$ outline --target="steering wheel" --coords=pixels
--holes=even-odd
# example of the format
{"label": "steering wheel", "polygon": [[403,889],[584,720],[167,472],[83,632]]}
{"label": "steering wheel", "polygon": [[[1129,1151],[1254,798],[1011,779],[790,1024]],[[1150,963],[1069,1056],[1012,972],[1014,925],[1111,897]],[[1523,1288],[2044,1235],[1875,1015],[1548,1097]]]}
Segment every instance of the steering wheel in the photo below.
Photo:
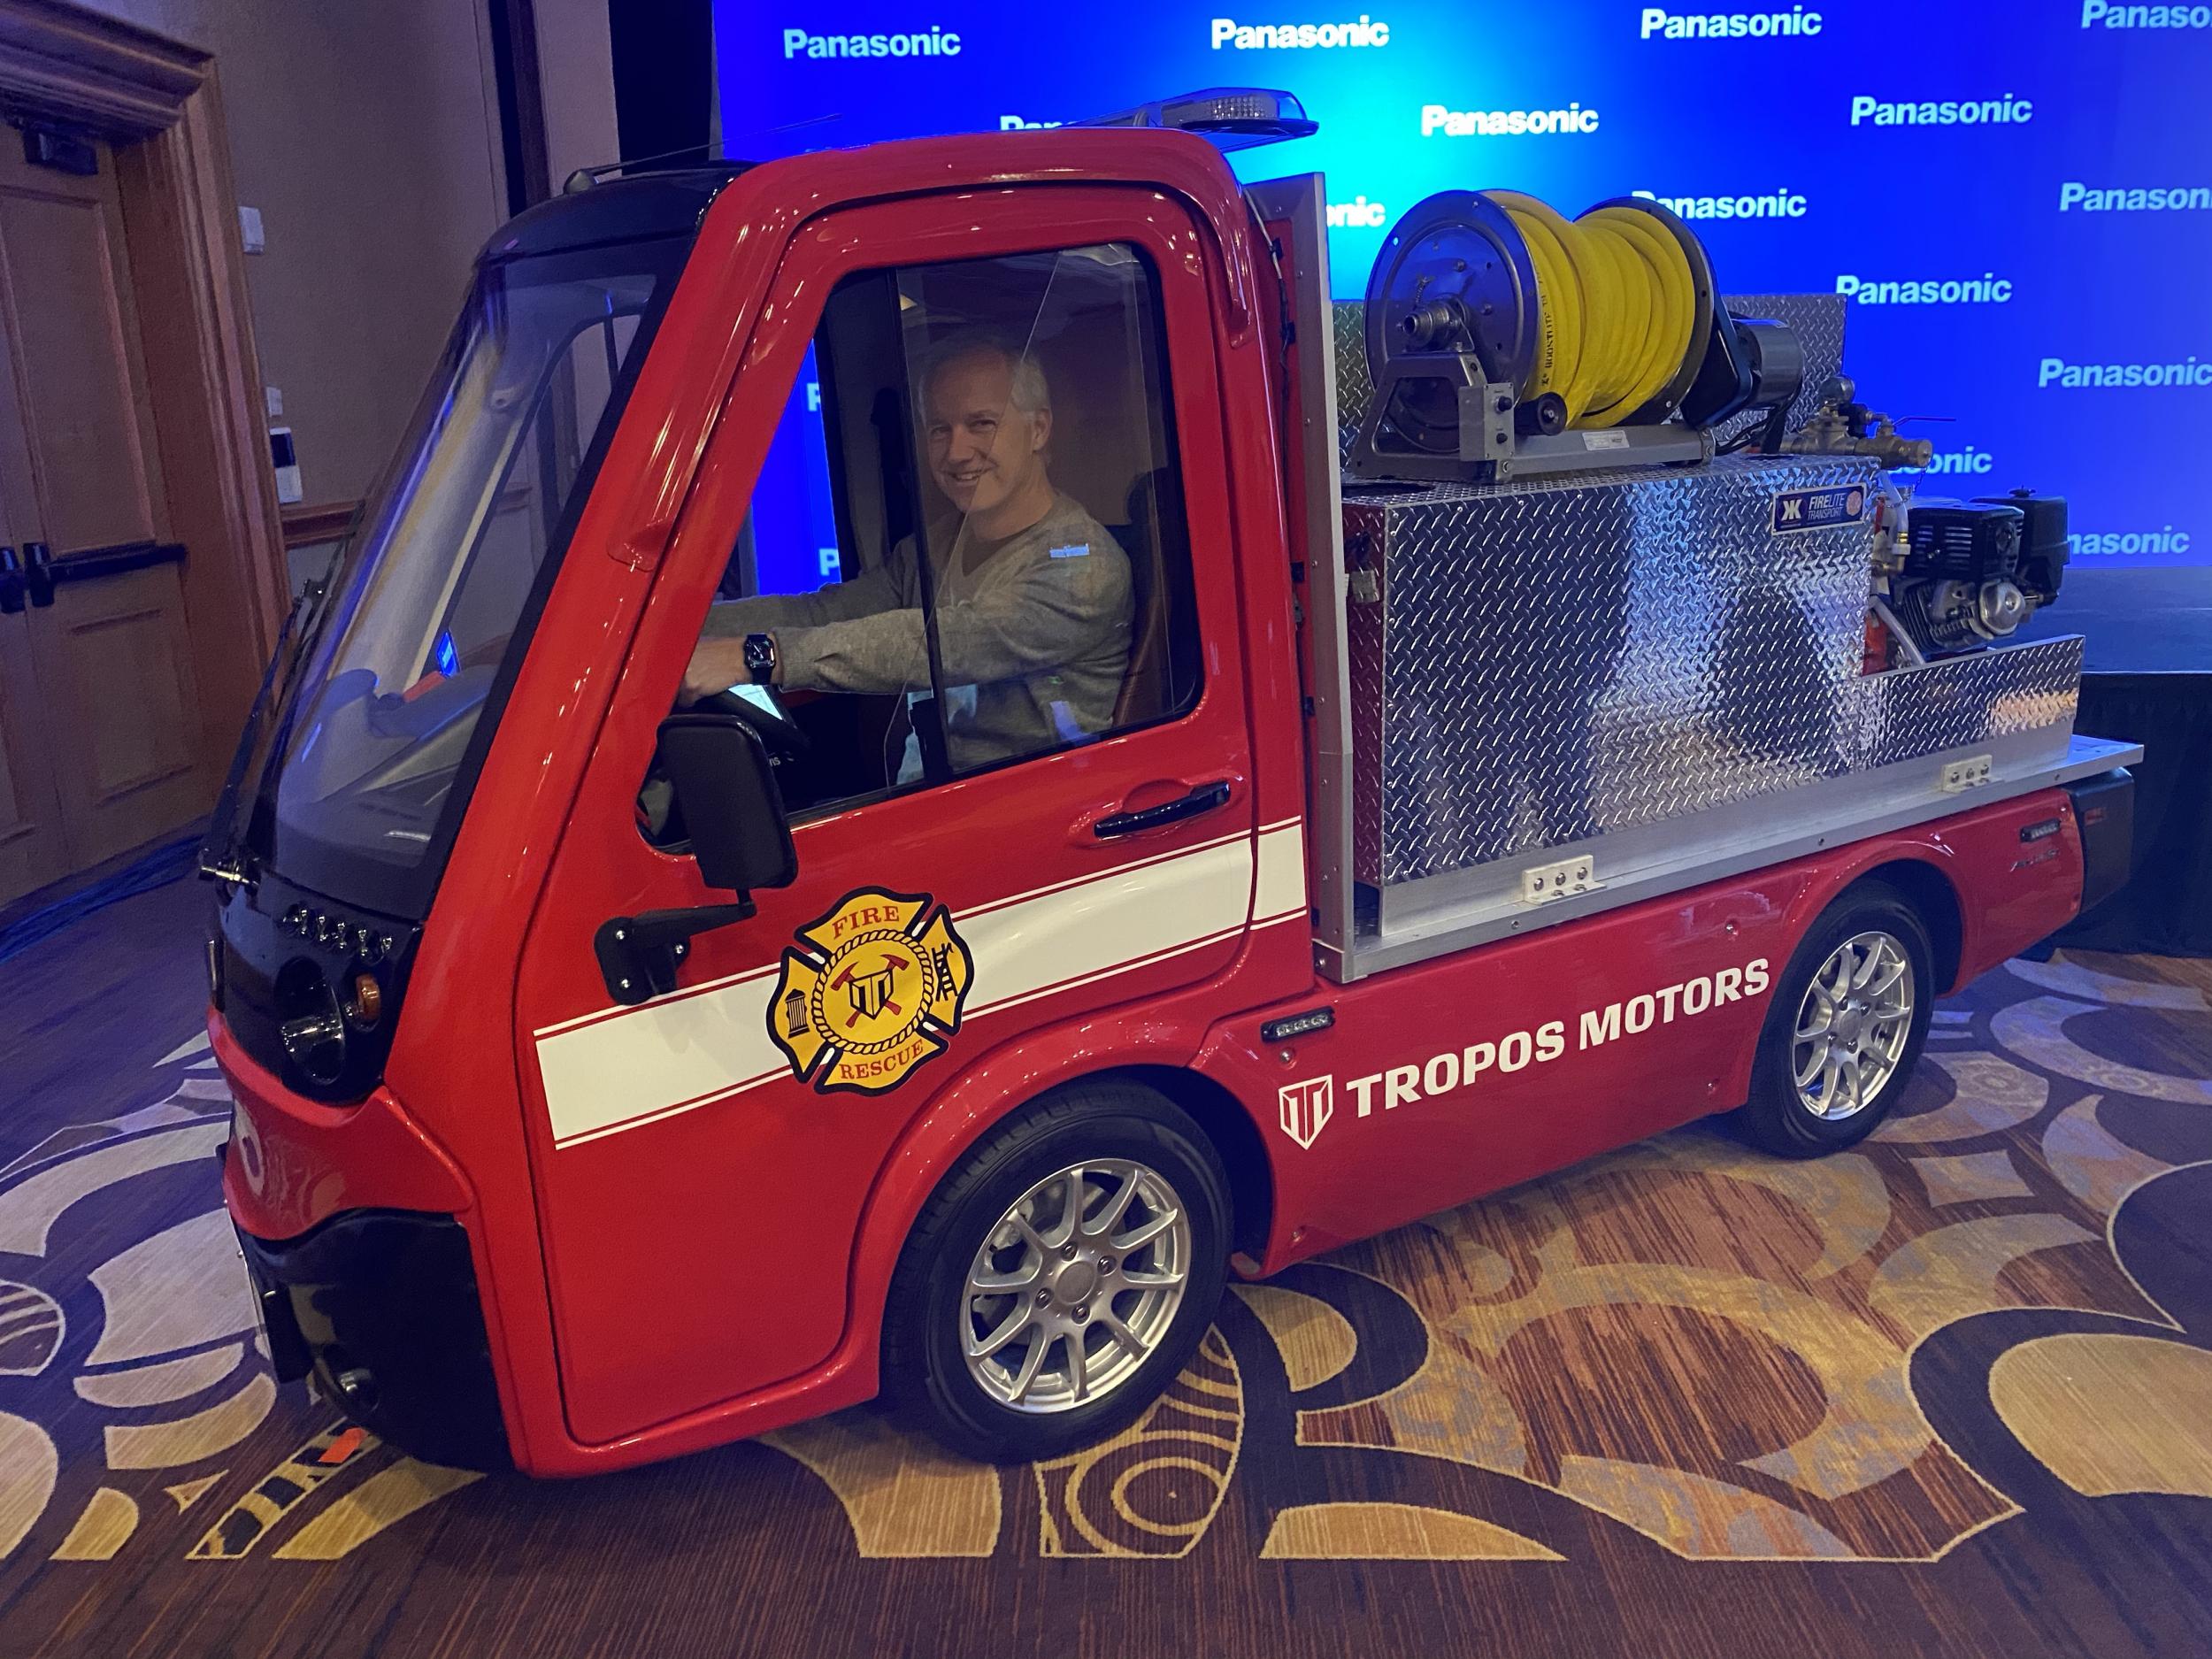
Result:
{"label": "steering wheel", "polygon": [[743,721],[759,734],[772,756],[795,759],[807,755],[812,745],[803,728],[792,718],[782,698],[769,686],[749,687],[758,699],[732,688],[697,700],[692,706],[698,710],[733,716]]}

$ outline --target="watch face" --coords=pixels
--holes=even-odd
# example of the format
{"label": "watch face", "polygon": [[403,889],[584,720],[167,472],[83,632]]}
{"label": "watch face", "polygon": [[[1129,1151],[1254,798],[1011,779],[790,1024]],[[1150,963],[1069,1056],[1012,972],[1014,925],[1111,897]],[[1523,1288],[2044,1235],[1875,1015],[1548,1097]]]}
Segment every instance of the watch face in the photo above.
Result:
{"label": "watch face", "polygon": [[744,649],[744,661],[749,671],[757,679],[765,676],[772,667],[774,657],[772,642],[766,634],[757,634],[747,636]]}

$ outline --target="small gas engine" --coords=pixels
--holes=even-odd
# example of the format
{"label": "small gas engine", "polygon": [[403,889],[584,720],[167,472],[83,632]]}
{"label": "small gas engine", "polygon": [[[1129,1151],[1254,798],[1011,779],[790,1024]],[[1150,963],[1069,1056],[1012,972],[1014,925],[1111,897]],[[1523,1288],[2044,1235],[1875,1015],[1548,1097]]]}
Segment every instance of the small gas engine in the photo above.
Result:
{"label": "small gas engine", "polygon": [[1876,537],[1873,607],[1908,663],[1974,650],[2014,634],[2036,610],[2055,600],[2068,557],[2067,509],[2064,498],[2039,496],[2023,488],[2008,496],[1959,500],[1900,494],[1884,498],[1884,531]]}

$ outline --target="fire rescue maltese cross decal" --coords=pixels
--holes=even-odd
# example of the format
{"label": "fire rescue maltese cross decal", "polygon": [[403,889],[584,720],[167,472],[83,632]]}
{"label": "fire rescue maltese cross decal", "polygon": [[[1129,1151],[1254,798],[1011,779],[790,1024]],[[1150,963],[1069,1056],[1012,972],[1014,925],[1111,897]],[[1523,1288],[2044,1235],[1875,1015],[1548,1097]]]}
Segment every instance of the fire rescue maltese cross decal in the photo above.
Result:
{"label": "fire rescue maltese cross decal", "polygon": [[843,1090],[872,1094],[895,1087],[918,1065],[943,1051],[956,1030],[972,976],[972,957],[944,909],[930,898],[864,887],[846,895],[833,909],[796,934],[798,948],[783,951],[780,977],[768,1011],[769,1034],[792,1064],[794,1075],[824,1093]]}

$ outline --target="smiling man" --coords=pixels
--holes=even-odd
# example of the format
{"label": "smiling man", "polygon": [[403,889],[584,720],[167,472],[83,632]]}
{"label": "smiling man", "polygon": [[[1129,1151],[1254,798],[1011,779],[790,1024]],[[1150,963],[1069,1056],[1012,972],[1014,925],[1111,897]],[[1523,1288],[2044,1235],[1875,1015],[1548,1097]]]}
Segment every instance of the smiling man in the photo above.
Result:
{"label": "smiling man", "polygon": [[[1054,423],[1046,378],[1033,358],[990,336],[967,335],[945,343],[930,359],[918,409],[928,469],[951,511],[926,533],[949,759],[961,771],[1079,741],[1110,726],[1130,654],[1132,602],[1128,558],[1102,526],[1050,482],[1047,460]],[[826,692],[922,695],[932,687],[918,552],[909,536],[873,571],[808,595],[760,595],[714,606],[684,680],[687,697],[702,697],[745,681]],[[920,776],[918,749],[910,738],[896,780]]]}

